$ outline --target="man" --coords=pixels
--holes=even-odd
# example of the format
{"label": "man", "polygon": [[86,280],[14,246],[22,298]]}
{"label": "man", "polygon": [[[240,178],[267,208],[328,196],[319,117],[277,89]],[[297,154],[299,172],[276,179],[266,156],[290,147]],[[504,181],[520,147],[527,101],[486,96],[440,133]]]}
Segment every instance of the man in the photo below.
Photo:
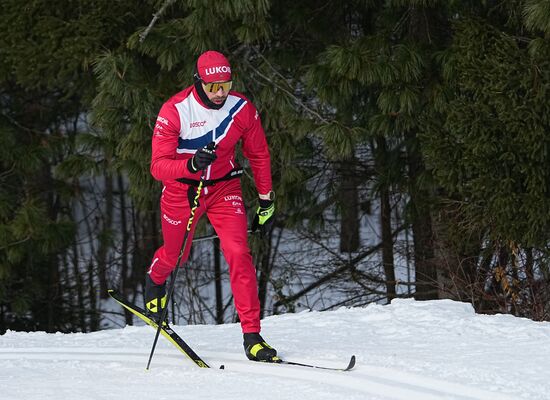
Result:
{"label": "man", "polygon": [[161,197],[161,219],[164,244],[156,251],[146,276],[145,303],[147,311],[158,321],[166,302],[166,281],[176,264],[199,183],[202,178],[204,183],[198,202],[182,262],[189,257],[192,237],[197,220],[205,213],[220,239],[222,250],[229,267],[230,282],[243,333],[245,353],[248,358],[255,361],[276,361],[276,350],[269,346],[260,335],[260,309],[255,269],[247,242],[247,218],[243,202],[239,178],[243,171],[235,162],[235,145],[241,140],[243,154],[249,160],[259,197],[259,203],[252,230],[259,228],[262,236],[272,228],[274,208],[269,150],[257,110],[251,102],[241,94],[230,90],[232,86],[230,64],[224,55],[215,51],[207,51],[198,58],[195,69],[194,84],[173,96],[161,107],[153,133],[152,146],[151,173],[155,179],[162,181],[164,186]]}

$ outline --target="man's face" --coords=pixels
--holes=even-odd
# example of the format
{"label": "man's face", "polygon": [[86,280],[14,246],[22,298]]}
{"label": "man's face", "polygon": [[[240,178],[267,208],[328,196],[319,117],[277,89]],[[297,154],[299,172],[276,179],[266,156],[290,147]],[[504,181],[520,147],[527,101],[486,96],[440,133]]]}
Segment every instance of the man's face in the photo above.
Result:
{"label": "man's face", "polygon": [[204,91],[206,94],[209,100],[216,104],[222,104],[226,100],[232,85],[231,81],[224,82],[202,83]]}

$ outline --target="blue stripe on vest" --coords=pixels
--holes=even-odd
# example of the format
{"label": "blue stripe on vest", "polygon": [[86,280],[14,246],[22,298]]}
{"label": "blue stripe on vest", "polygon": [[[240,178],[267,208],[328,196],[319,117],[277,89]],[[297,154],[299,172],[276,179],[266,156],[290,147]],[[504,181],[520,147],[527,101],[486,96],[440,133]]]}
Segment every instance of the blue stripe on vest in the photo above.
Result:
{"label": "blue stripe on vest", "polygon": [[246,100],[241,99],[229,110],[229,114],[219,125],[219,126],[212,130],[199,137],[192,139],[182,139],[180,136],[178,139],[178,149],[197,150],[204,147],[213,141],[222,136],[230,123],[233,119],[233,117],[237,111],[243,104]]}

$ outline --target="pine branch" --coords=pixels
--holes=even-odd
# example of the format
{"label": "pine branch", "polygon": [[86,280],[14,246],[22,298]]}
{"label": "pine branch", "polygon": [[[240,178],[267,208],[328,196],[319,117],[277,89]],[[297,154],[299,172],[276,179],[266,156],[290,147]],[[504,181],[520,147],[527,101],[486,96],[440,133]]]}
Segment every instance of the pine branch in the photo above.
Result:
{"label": "pine branch", "polygon": [[139,40],[141,44],[145,39],[148,34],[155,24],[156,22],[165,11],[168,6],[169,6],[176,1],[174,0],[166,0],[162,7],[161,7],[157,13],[153,14],[153,18],[144,32],[142,32],[139,36]]}
{"label": "pine branch", "polygon": [[4,250],[17,245],[21,244],[30,240],[31,238],[31,236],[30,236],[25,237],[25,238],[15,242],[9,243],[2,247],[0,247],[0,250]]}
{"label": "pine branch", "polygon": [[[249,66],[257,75],[261,77],[267,81],[273,86],[277,88],[285,93],[293,99],[297,105],[301,106],[304,110],[314,116],[318,120],[323,123],[327,124],[330,122],[318,113],[309,107],[300,99],[296,95],[280,85],[275,81],[269,77],[263,74],[257,69],[249,62],[247,62]],[[276,74],[285,79],[275,68],[260,52],[255,49],[253,49],[256,53]]]}
{"label": "pine branch", "polygon": [[17,120],[5,113],[0,113],[1,116],[5,118],[13,124],[19,128],[20,128],[30,133],[43,134],[44,132],[31,128],[25,126],[18,122]]}

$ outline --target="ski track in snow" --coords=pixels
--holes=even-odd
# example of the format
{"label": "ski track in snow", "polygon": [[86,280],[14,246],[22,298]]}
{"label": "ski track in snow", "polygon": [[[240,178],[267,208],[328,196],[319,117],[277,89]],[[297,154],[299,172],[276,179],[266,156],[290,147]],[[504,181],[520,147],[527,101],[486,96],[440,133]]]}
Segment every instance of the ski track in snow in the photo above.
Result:
{"label": "ski track in snow", "polygon": [[[384,399],[409,400],[440,400],[445,399],[468,400],[488,400],[492,399],[507,400],[515,399],[499,393],[495,393],[418,375],[385,368],[363,365],[356,366],[352,372],[329,371],[293,366],[285,366],[254,363],[244,359],[241,354],[203,352],[204,359],[211,365],[213,371],[218,371],[231,379],[232,373],[244,373],[248,375],[262,375],[296,381],[305,381],[342,388],[350,391],[362,393],[358,398],[366,398],[365,395],[374,395]],[[107,370],[126,365],[145,365],[149,352],[125,351],[116,350],[108,351],[99,351],[68,348],[51,349],[43,348],[4,348],[0,354],[0,360],[29,361],[40,361],[49,363],[74,365],[74,361],[81,365],[93,363],[102,363]],[[179,367],[187,369],[197,369],[181,354],[172,354],[160,352],[155,355],[151,368]],[[345,366],[345,360],[341,363],[325,363],[324,366],[339,367]],[[224,364],[225,370],[217,369]]]}
{"label": "ski track in snow", "polygon": [[145,371],[154,332],[150,327],[140,326],[106,330],[89,334],[58,334],[10,332],[0,337],[0,400],[58,400],[65,397],[74,400],[133,399],[178,400],[214,399],[235,400],[272,400],[287,399],[312,400],[550,400],[550,384],[547,378],[550,365],[550,325],[513,317],[475,315],[468,304],[446,301],[420,302],[397,300],[390,305],[322,312],[309,312],[270,317],[264,321],[265,338],[277,348],[284,359],[330,367],[345,367],[352,353],[357,355],[357,365],[350,372],[330,371],[285,365],[272,365],[247,361],[242,350],[240,328],[237,324],[185,326],[173,327],[212,368],[201,370],[164,339],[160,339],[149,371]]}

